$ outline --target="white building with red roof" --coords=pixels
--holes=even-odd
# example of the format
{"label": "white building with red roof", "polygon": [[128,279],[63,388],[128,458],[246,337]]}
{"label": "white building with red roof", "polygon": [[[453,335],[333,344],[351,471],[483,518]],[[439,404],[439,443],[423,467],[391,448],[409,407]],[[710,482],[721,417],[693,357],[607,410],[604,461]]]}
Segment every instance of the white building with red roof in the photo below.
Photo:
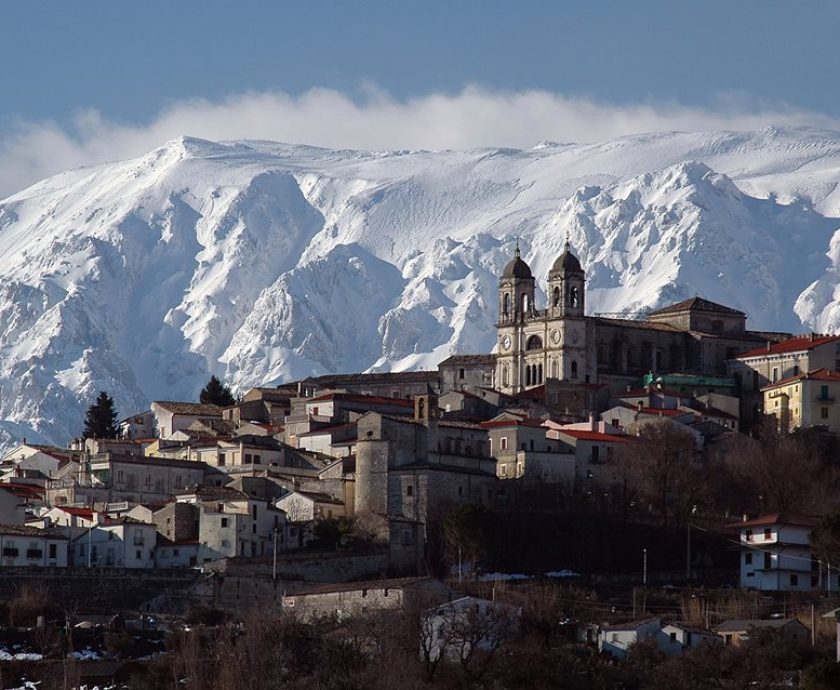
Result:
{"label": "white building with red roof", "polygon": [[[741,548],[740,559],[740,586],[761,591],[809,591],[813,589],[829,589],[829,578],[827,564],[821,564],[811,555],[810,534],[816,521],[810,517],[800,516],[787,516],[775,513],[729,525],[730,529],[738,529]],[[831,591],[838,591],[838,569],[835,565],[831,570]]]}
{"label": "white building with red roof", "polygon": [[548,437],[556,440],[572,449],[575,456],[575,473],[578,480],[596,478],[600,470],[600,465],[610,460],[619,447],[627,443],[632,442],[631,438],[623,434],[621,430],[609,424],[592,420],[586,423],[566,425],[561,425],[551,421],[545,422]]}

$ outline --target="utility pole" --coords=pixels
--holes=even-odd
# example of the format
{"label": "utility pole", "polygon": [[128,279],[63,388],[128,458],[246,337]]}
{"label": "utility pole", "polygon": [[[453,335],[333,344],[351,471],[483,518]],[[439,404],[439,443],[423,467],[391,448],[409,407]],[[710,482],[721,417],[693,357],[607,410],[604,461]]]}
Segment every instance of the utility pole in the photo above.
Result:
{"label": "utility pole", "polygon": [[645,615],[646,607],[647,581],[647,549],[643,547],[643,596],[642,611],[642,615]]}
{"label": "utility pole", "polygon": [[815,645],[816,630],[815,627],[815,606],[812,602],[811,607],[811,642],[813,648]]}
{"label": "utility pole", "polygon": [[686,583],[690,582],[691,576],[691,540],[690,521],[687,521],[686,546]]}
{"label": "utility pole", "polygon": [[273,531],[273,552],[272,575],[272,580],[274,584],[276,584],[277,576],[277,539],[278,529],[275,527]]}

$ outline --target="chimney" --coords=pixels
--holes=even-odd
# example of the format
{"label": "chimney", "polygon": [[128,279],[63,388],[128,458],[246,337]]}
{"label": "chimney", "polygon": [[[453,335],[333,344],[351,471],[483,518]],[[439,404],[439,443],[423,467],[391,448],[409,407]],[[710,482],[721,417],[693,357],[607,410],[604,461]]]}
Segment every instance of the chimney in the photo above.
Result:
{"label": "chimney", "polygon": [[637,406],[637,410],[638,412],[642,412],[643,407],[643,403],[642,401],[638,401]]}
{"label": "chimney", "polygon": [[590,430],[593,432],[597,431],[597,425],[596,418],[594,412],[590,412],[589,414]]}
{"label": "chimney", "polygon": [[810,332],[809,335],[809,341],[812,342],[814,341],[815,335],[813,332]]}

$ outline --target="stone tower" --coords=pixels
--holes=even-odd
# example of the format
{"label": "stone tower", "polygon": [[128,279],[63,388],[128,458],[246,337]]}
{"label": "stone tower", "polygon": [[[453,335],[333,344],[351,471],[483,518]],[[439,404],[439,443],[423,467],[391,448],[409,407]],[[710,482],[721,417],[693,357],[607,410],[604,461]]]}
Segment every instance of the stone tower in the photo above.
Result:
{"label": "stone tower", "polygon": [[518,391],[524,389],[523,366],[521,354],[522,346],[522,327],[534,314],[535,281],[529,266],[521,257],[518,242],[513,259],[506,265],[499,282],[499,320],[497,326],[499,340],[496,377],[497,385],[502,391]]}

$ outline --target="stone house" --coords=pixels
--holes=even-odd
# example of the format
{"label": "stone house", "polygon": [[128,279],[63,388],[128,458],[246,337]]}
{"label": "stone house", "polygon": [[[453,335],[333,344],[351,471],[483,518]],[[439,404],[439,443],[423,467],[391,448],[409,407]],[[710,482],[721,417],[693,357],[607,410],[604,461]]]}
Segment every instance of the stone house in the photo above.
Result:
{"label": "stone house", "polygon": [[307,378],[298,382],[298,395],[302,397],[314,397],[323,392],[332,391],[344,391],[369,396],[380,396],[401,399],[411,399],[418,395],[428,394],[430,390],[435,392],[439,391],[439,376],[437,371],[407,371],[397,372],[343,374],[333,374]]}
{"label": "stone house", "polygon": [[430,516],[459,503],[491,503],[494,495],[496,462],[488,453],[487,432],[479,425],[437,419],[438,409],[434,396],[421,396],[415,399],[415,417],[397,417],[371,412],[358,419],[358,445],[355,476],[355,514],[370,512],[379,515],[412,519],[425,524]]}
{"label": "stone house", "polygon": [[445,359],[438,364],[438,369],[440,381],[440,391],[442,395],[452,391],[474,393],[481,388],[495,388],[496,357],[492,354],[477,354],[473,355],[454,355]]}
{"label": "stone house", "polygon": [[154,418],[159,438],[168,439],[179,431],[186,431],[195,421],[221,420],[223,415],[222,408],[215,405],[186,402],[156,401],[151,404],[150,411]]}
{"label": "stone house", "polygon": [[91,457],[89,461],[83,464],[76,475],[53,480],[46,485],[47,500],[53,505],[84,504],[128,501],[134,503],[152,504],[164,501],[189,486],[201,484],[209,470],[204,464],[169,458],[112,454],[108,453]]}
{"label": "stone house", "polygon": [[418,610],[439,601],[445,601],[451,592],[441,581],[428,578],[397,578],[310,586],[299,592],[283,596],[282,608],[293,611],[298,619],[305,622],[334,616],[340,619],[381,611]]}
{"label": "stone house", "polygon": [[796,618],[781,618],[779,619],[761,620],[757,619],[747,620],[729,620],[714,627],[714,631],[722,638],[725,645],[737,646],[749,638],[751,632],[767,629],[778,631],[782,636],[794,639],[806,640],[810,638],[810,630]]}

